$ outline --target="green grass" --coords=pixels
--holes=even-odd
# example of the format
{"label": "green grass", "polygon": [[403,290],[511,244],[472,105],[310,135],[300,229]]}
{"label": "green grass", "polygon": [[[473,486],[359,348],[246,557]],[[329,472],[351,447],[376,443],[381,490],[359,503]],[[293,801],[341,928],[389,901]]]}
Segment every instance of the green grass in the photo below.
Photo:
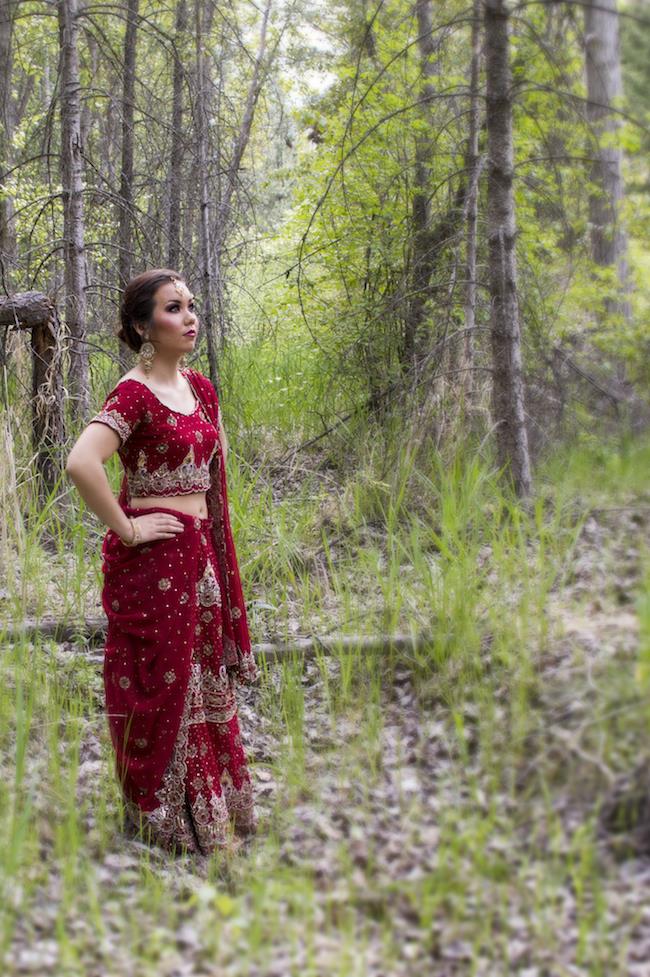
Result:
{"label": "green grass", "polygon": [[[194,956],[197,968],[218,961],[222,973],[263,973],[274,951],[286,954],[286,973],[364,975],[364,955],[378,947],[385,972],[398,973],[411,951],[413,973],[422,973],[418,952],[430,963],[456,939],[466,948],[466,973],[511,974],[514,916],[534,962],[551,961],[560,975],[562,894],[571,891],[576,914],[573,963],[589,974],[625,975],[625,932],[612,933],[594,820],[587,812],[571,832],[555,806],[569,782],[563,759],[544,743],[546,680],[539,664],[557,645],[546,609],[571,579],[573,556],[590,509],[646,504],[650,445],[627,443],[616,449],[586,444],[554,457],[535,473],[536,494],[526,507],[507,497],[486,460],[468,448],[452,457],[417,454],[407,440],[390,449],[373,436],[359,442],[355,467],[333,458],[322,476],[307,472],[279,499],[261,434],[251,444],[232,435],[228,462],[230,502],[254,641],[297,635],[432,633],[426,648],[371,654],[334,652],[335,668],[318,652],[318,717],[298,654],[266,673],[254,707],[273,751],[258,758],[253,742],[250,763],[275,778],[270,809],[250,855],[230,863],[216,856],[206,877],[191,885],[178,863],[142,849],[127,851],[119,833],[121,811],[102,711],[100,667],[84,658],[82,645],[64,654],[50,641],[2,643],[0,694],[0,901],[3,906],[0,949],[11,974],[16,943],[46,937],[59,951],[54,973],[171,973],[173,959]],[[101,526],[66,483],[59,485],[49,507],[37,507],[28,482],[16,488],[26,519],[26,533],[6,525],[6,621],[47,613],[72,620],[99,615]],[[440,786],[433,828],[424,813],[428,798],[405,788],[394,799],[393,828],[403,830],[409,851],[422,846],[424,870],[411,876],[383,872],[386,840],[363,826],[380,823],[376,796],[392,768],[385,752],[387,708],[404,668],[411,674],[422,721],[434,721],[440,756],[421,770]],[[623,729],[631,752],[648,736],[648,712],[642,708],[650,671],[650,563],[644,553],[636,597],[642,640],[636,665],[615,686],[616,661],[597,676],[593,741],[612,743],[622,730],[606,711],[627,695],[638,700]],[[304,803],[321,815],[324,845],[336,885],[321,880],[312,844],[305,858],[286,854],[299,825],[294,812]],[[341,777],[345,808],[331,808],[328,791]],[[329,838],[328,827],[343,810],[348,828]],[[598,800],[598,782],[585,776],[584,796]],[[84,766],[88,741],[100,742],[92,767]],[[313,745],[309,734],[317,727],[330,745]],[[395,916],[396,905],[413,930],[406,936]],[[625,754],[604,750],[614,767]],[[117,489],[119,469],[112,458],[111,476]],[[285,405],[284,430],[289,432],[291,408]],[[361,875],[355,851],[365,849]]]}

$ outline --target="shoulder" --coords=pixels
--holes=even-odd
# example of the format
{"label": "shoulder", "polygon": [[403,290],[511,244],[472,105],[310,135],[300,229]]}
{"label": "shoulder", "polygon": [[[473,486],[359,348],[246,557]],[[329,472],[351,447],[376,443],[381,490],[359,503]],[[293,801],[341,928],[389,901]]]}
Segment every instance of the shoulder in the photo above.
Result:
{"label": "shoulder", "polygon": [[151,392],[146,384],[126,374],[124,377],[120,378],[110,392],[109,397],[117,398],[118,400],[136,403],[143,403],[144,401]]}

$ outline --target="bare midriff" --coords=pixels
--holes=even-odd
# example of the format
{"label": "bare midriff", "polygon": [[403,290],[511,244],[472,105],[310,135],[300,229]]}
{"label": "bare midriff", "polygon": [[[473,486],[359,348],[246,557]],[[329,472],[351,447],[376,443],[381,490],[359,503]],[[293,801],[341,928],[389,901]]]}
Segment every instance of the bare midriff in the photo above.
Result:
{"label": "bare midriff", "polygon": [[202,518],[207,518],[207,513],[206,491],[175,496],[157,497],[153,496],[145,497],[132,497],[129,504],[135,508],[142,508],[159,506],[178,510],[185,513]]}

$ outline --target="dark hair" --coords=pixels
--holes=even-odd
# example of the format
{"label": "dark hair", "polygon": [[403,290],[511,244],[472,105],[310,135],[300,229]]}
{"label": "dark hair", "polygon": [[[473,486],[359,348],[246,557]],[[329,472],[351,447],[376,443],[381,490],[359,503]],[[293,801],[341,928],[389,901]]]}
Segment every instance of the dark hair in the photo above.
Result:
{"label": "dark hair", "polygon": [[163,268],[155,268],[142,273],[131,279],[126,286],[123,293],[120,308],[120,314],[121,326],[116,334],[128,347],[137,352],[140,348],[144,340],[135,328],[135,324],[145,325],[150,322],[153,311],[155,294],[160,286],[165,284],[175,278],[185,281],[184,277],[173,269]]}

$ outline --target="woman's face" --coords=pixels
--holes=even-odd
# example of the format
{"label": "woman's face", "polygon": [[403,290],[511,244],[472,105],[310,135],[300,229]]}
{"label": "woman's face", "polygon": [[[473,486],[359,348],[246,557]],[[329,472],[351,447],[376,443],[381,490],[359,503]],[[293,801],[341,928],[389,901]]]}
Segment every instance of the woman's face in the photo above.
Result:
{"label": "woman's face", "polygon": [[150,337],[159,351],[177,352],[179,356],[193,349],[197,339],[199,324],[194,302],[194,297],[185,284],[181,282],[177,285],[171,282],[161,285],[155,294],[151,325],[149,329]]}

